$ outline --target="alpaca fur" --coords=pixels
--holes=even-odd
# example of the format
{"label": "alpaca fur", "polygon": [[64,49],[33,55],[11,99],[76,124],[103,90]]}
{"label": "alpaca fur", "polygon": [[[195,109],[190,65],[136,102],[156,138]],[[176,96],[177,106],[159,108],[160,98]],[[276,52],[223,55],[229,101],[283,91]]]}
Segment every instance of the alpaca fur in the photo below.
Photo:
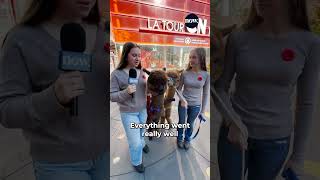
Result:
{"label": "alpaca fur", "polygon": [[[148,94],[152,95],[148,95],[147,110],[148,115],[147,120],[147,124],[155,123],[158,124],[161,117],[164,112],[164,94],[167,88],[168,80],[168,78],[165,72],[161,70],[155,70],[157,71],[152,71],[149,76],[147,82],[147,88]],[[149,132],[153,131],[153,129],[148,129]]]}
{"label": "alpaca fur", "polygon": [[176,90],[176,89],[179,84],[180,76],[183,70],[179,71],[177,71],[171,70],[166,73],[169,79],[168,88],[165,94],[164,105],[164,113],[162,114],[160,123],[163,124],[167,119],[167,121],[170,125],[170,128],[172,123],[171,117],[171,114],[172,102],[176,100],[174,98]]}

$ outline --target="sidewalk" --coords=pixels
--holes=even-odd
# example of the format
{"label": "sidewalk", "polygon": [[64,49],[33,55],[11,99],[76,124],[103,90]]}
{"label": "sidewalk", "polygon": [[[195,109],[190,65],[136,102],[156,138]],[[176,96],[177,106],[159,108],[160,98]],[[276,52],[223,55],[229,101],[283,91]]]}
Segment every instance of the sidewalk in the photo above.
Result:
{"label": "sidewalk", "polygon": [[[111,103],[110,109],[111,115],[111,152],[110,156],[111,174],[110,180],[156,180],[160,179],[169,180],[178,180],[182,179],[187,180],[206,180],[211,179],[216,180],[220,180],[217,166],[216,149],[215,149],[220,118],[218,113],[215,111],[211,113],[211,119],[202,125],[200,133],[192,144],[193,148],[188,151],[177,149],[174,138],[165,138],[155,139],[150,142],[146,140],[150,148],[149,154],[144,154],[144,162],[146,166],[146,170],[144,174],[136,173],[130,164],[128,152],[128,147],[118,111],[118,107],[115,103]],[[28,149],[28,144],[22,135],[20,130],[5,129],[0,124],[0,180],[34,180],[32,164]],[[317,110],[311,130],[310,139],[308,139],[305,165],[305,169],[307,176],[304,180],[320,180],[320,158],[319,154],[320,150],[318,143],[320,120],[320,98],[318,98]],[[210,157],[210,149],[209,142],[214,144],[213,155],[211,165],[209,161]],[[214,136],[209,139],[210,123],[214,123],[214,127],[213,131]],[[176,118],[177,114],[177,107],[175,106],[172,116]],[[213,168],[213,174],[210,174],[208,167]]]}
{"label": "sidewalk", "polygon": [[[111,121],[111,135],[110,144],[111,148],[110,153],[110,170],[111,180],[161,180],[165,179],[170,180],[210,180],[210,122],[209,118],[201,127],[198,137],[192,141],[192,147],[187,151],[183,149],[177,149],[175,137],[165,137],[161,136],[159,139],[155,138],[150,142],[146,137],[146,142],[149,146],[151,152],[143,155],[143,161],[146,168],[144,173],[142,174],[136,172],[131,165],[128,150],[128,146],[126,136],[121,122],[117,104],[111,103],[110,107]],[[174,102],[172,116],[173,122],[178,123],[177,106],[177,102]],[[217,178],[211,177],[212,180]],[[205,115],[209,115],[208,111]]]}

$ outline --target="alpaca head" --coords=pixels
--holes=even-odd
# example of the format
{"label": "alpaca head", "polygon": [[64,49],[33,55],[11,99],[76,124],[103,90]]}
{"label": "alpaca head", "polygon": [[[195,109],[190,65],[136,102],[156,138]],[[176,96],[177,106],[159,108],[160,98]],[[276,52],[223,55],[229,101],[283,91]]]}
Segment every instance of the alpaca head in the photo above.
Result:
{"label": "alpaca head", "polygon": [[173,87],[176,88],[179,84],[180,77],[182,70],[169,70],[171,71],[167,71],[168,81],[168,85],[169,87]]}
{"label": "alpaca head", "polygon": [[147,86],[148,92],[152,94],[153,96],[162,95],[164,94],[167,88],[168,82],[168,78],[165,72],[161,70],[154,70],[156,71],[151,71],[151,72],[148,78],[147,82]]}

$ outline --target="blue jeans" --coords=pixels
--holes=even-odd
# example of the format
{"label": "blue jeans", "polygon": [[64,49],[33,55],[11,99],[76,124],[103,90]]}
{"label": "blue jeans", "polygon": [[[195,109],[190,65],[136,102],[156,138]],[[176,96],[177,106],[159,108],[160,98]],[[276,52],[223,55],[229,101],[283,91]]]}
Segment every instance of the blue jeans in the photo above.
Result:
{"label": "blue jeans", "polygon": [[193,130],[194,122],[197,117],[198,113],[199,114],[201,106],[200,105],[196,106],[188,106],[188,108],[187,109],[183,107],[179,104],[178,108],[179,122],[177,123],[182,124],[184,124],[187,116],[187,123],[191,124],[190,125],[190,128],[186,128],[186,130],[182,128],[177,128],[178,130],[178,138],[177,136],[178,141],[183,141],[183,134],[185,130],[185,141],[189,142],[191,141],[191,137]]}
{"label": "blue jeans", "polygon": [[[248,139],[248,149],[245,153],[245,171],[248,171],[248,180],[274,180],[278,174],[281,169],[283,164],[285,161],[289,151],[290,137],[278,139],[266,140]],[[242,172],[242,154],[238,147],[230,143],[227,138],[228,132],[228,128],[222,127],[220,131],[218,146],[218,159],[220,174],[222,180],[240,180]]]}
{"label": "blue jeans", "polygon": [[33,164],[36,180],[105,180],[107,177],[107,169],[109,163],[107,159],[107,153],[104,154],[97,158],[92,160],[84,161],[73,163],[64,163],[62,164],[50,163],[42,161],[34,161]]}
{"label": "blue jeans", "polygon": [[129,146],[129,150],[131,161],[131,163],[135,166],[140,165],[142,162],[142,150],[145,145],[144,136],[141,135],[145,132],[145,129],[139,129],[129,128],[131,127],[131,123],[141,124],[145,124],[146,122],[147,117],[147,113],[146,109],[143,110],[139,112],[127,113],[121,113],[121,117],[124,129],[125,129],[126,134]]}

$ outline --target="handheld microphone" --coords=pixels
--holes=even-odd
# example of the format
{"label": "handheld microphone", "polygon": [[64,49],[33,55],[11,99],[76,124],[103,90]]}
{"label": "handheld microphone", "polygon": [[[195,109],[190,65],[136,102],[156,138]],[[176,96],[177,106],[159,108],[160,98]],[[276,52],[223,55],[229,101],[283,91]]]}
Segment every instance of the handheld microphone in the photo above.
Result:
{"label": "handheld microphone", "polygon": [[[61,50],[59,60],[59,69],[65,71],[74,71],[87,72],[91,72],[92,66],[92,56],[88,54],[84,54],[86,47],[86,35],[85,31],[80,24],[74,23],[63,24],[60,33]],[[76,96],[71,103],[71,110],[70,112],[72,116],[78,116],[78,99]]]}
{"label": "handheld microphone", "polygon": [[[129,71],[129,76],[128,83],[129,85],[134,84],[138,84],[137,73],[138,72],[134,69],[132,67]],[[134,93],[131,94],[132,98],[134,98]]]}
{"label": "handheld microphone", "polygon": [[151,74],[151,72],[144,68],[142,69],[143,71],[144,72],[149,75]]}

